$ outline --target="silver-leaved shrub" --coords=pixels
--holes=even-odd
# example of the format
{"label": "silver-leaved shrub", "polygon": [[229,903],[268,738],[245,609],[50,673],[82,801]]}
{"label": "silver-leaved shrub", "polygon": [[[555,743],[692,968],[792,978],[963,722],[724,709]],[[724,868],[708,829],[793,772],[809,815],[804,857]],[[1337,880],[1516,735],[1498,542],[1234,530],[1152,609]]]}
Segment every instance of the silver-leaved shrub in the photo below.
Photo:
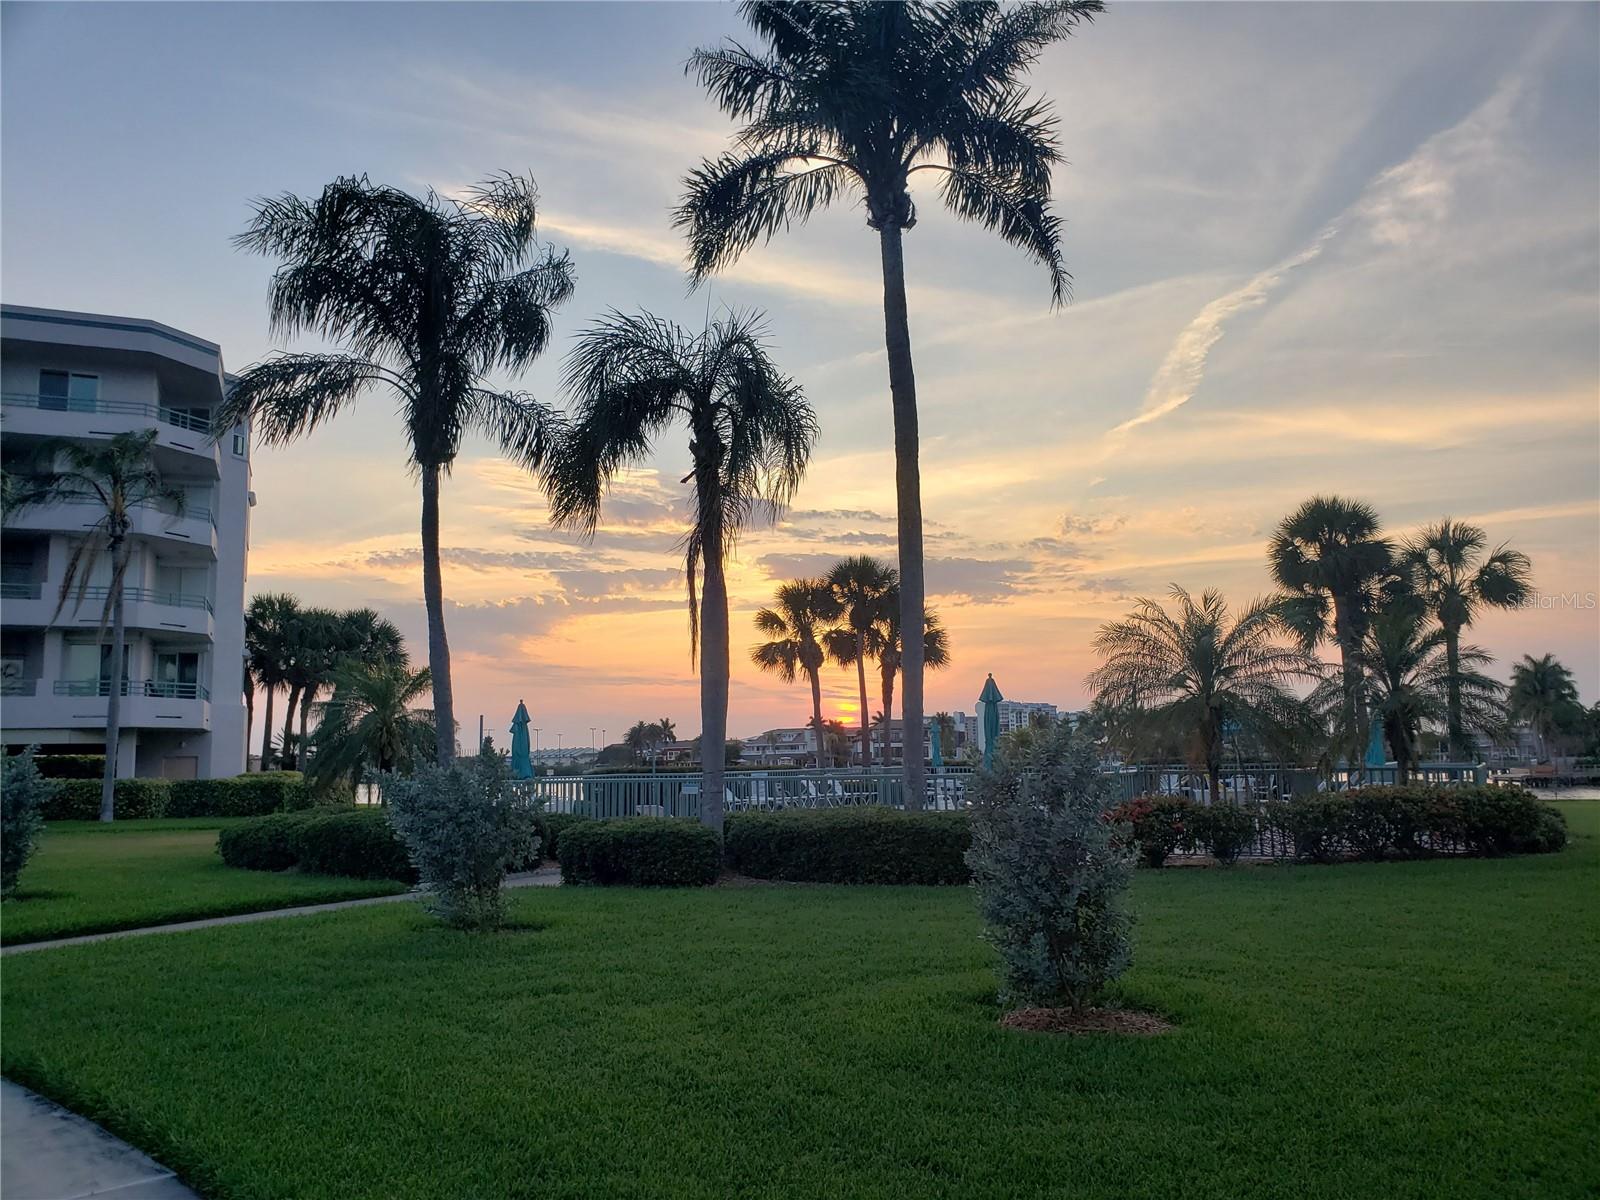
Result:
{"label": "silver-leaved shrub", "polygon": [[993,774],[979,773],[971,821],[971,847],[966,855],[985,926],[984,937],[999,951],[1002,1002],[1085,1008],[1131,963],[1131,917],[1124,900],[1134,867],[1125,832],[1107,816],[1111,806],[1092,743],[1062,724],[1001,758]]}
{"label": "silver-leaved shrub", "polygon": [[535,810],[515,797],[507,762],[491,750],[448,767],[424,766],[410,776],[384,776],[379,783],[390,821],[417,870],[420,886],[431,893],[429,909],[453,926],[466,929],[494,929],[504,922],[503,880],[508,869],[535,856],[538,846]]}
{"label": "silver-leaved shrub", "polygon": [[42,811],[55,792],[58,784],[40,775],[31,747],[20,755],[6,756],[0,768],[0,824],[0,894],[10,896],[15,890],[22,870],[33,852],[43,825]]}

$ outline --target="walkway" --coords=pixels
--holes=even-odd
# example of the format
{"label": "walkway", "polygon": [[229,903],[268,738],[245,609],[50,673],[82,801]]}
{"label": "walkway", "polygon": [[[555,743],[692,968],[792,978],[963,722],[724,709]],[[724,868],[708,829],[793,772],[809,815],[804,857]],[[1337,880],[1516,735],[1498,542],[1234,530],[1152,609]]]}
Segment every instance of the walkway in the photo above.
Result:
{"label": "walkway", "polygon": [[178,1180],[175,1174],[91,1122],[7,1080],[0,1080],[0,1194],[7,1200],[74,1200],[111,1195],[116,1200],[198,1200],[196,1194]]}
{"label": "walkway", "polygon": [[[312,915],[372,905],[419,899],[421,892],[411,891],[391,895],[277,909],[115,931],[83,935],[4,947],[0,955],[9,955],[61,947],[156,934],[173,933],[306,915]],[[560,884],[559,868],[548,865],[533,871],[510,874],[505,879],[505,887],[555,886]]]}

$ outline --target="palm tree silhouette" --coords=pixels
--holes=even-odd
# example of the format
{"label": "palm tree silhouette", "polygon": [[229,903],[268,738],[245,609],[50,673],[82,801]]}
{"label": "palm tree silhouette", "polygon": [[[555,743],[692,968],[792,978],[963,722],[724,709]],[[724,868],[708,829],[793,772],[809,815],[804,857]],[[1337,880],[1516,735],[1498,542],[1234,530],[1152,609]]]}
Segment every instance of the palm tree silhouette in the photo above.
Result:
{"label": "palm tree silhouette", "polygon": [[761,608],[754,617],[756,628],[770,639],[752,648],[751,658],[759,668],[775,673],[787,684],[804,674],[810,685],[813,710],[810,725],[815,733],[817,770],[825,769],[826,729],[821,713],[820,670],[826,656],[825,645],[828,634],[840,617],[840,608],[834,592],[825,579],[801,579],[779,585],[771,606]]}
{"label": "palm tree silhouette", "polygon": [[455,726],[439,545],[440,481],[453,465],[466,430],[475,429],[495,440],[510,459],[530,469],[539,468],[560,424],[550,409],[524,394],[494,390],[485,383],[491,370],[522,371],[548,346],[551,313],[574,288],[568,256],[539,248],[535,236],[537,190],[532,180],[503,174],[450,199],[430,191],[422,198],[357,177],[337,178],[313,201],[289,195],[257,201],[254,220],[234,241],[241,248],[281,258],[267,300],[273,331],[282,337],[305,332],[345,344],[345,354],[279,354],[245,370],[212,426],[219,431],[249,419],[264,443],[276,446],[310,434],[372,388],[386,389],[399,403],[414,467],[421,481],[421,553],[438,762],[445,766],[454,759]]}
{"label": "palm tree silhouette", "polygon": [[[728,116],[743,124],[735,149],[690,171],[676,223],[687,231],[691,272],[696,282],[735,261],[745,251],[850,193],[864,199],[868,226],[878,234],[894,432],[905,679],[905,718],[910,726],[923,726],[924,577],[917,404],[905,290],[902,234],[917,222],[910,191],[913,176],[924,171],[939,176],[941,200],[957,217],[980,224],[1046,267],[1055,304],[1065,300],[1070,280],[1062,262],[1059,219],[1048,210],[1051,172],[1062,161],[1050,106],[1030,99],[1019,79],[1045,48],[1103,9],[1100,0],[1020,5],[923,3],[752,3],[741,4],[742,15],[767,44],[760,54],[733,42],[692,54],[688,67]],[[907,803],[920,808],[925,770],[920,756],[907,754],[904,768]]]}
{"label": "palm tree silhouette", "polygon": [[[879,663],[882,709],[888,718],[892,718],[896,675],[901,671],[902,657],[899,605],[892,596],[886,606],[887,617],[879,633]],[[929,609],[924,614],[924,664],[927,669],[943,669],[950,664],[949,636],[936,611]],[[886,766],[889,761],[889,739],[886,724],[883,743]],[[902,751],[908,756],[914,740],[902,735]],[[909,717],[904,717],[903,730],[910,730]]]}
{"label": "palm tree silhouette", "polygon": [[871,555],[859,555],[845,558],[836,564],[826,577],[839,603],[843,622],[840,628],[829,631],[825,644],[828,656],[842,667],[855,666],[858,678],[860,727],[859,753],[861,766],[870,765],[869,708],[867,697],[866,663],[879,658],[883,647],[883,629],[890,615],[886,608],[896,597],[897,576],[894,570]]}
{"label": "palm tree silhouette", "polygon": [[647,313],[631,316],[613,312],[582,333],[568,360],[564,385],[576,404],[571,432],[545,467],[554,523],[594,534],[604,492],[619,471],[649,455],[655,437],[680,418],[689,429],[692,470],[683,482],[693,484],[693,519],[685,538],[692,659],[698,650],[701,677],[701,820],[721,832],[729,679],[729,623],[725,565],[744,526],[759,516],[772,520],[793,495],[803,475],[817,432],[815,417],[799,386],[778,371],[765,349],[760,317],[732,315],[695,334]]}
{"label": "palm tree silhouette", "polygon": [[318,783],[346,780],[359,783],[367,770],[407,773],[432,759],[437,745],[432,712],[416,706],[432,689],[428,669],[413,670],[403,657],[372,661],[348,660],[331,674],[332,693],[328,701],[317,704],[318,722],[310,742],[316,753],[310,758],[309,778]]}
{"label": "palm tree silhouette", "polygon": [[1527,722],[1539,737],[1541,762],[1550,759],[1550,740],[1582,712],[1573,673],[1548,653],[1536,659],[1529,655],[1513,666],[1507,702],[1508,715],[1513,719]]}

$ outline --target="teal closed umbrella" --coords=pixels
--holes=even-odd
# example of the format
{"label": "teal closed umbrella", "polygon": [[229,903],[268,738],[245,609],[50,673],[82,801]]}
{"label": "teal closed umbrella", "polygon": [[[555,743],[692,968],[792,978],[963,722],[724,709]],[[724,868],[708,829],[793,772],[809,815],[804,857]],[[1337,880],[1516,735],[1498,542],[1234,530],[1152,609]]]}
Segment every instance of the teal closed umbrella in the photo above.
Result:
{"label": "teal closed umbrella", "polygon": [[533,777],[530,747],[529,729],[531,718],[523,702],[520,699],[510,730],[512,737],[511,746],[510,765],[513,776],[519,779],[528,779]]}
{"label": "teal closed umbrella", "polygon": [[1000,721],[998,707],[1003,698],[990,672],[977,702],[981,710],[983,739],[983,765],[986,770],[992,770],[995,750],[999,735]]}
{"label": "teal closed umbrella", "polygon": [[1384,767],[1388,761],[1385,746],[1384,732],[1381,721],[1374,719],[1370,725],[1369,743],[1366,751],[1364,765],[1368,767]]}
{"label": "teal closed umbrella", "polygon": [[931,763],[935,770],[942,770],[944,765],[942,753],[940,725],[936,720],[930,727],[930,739],[929,744]]}

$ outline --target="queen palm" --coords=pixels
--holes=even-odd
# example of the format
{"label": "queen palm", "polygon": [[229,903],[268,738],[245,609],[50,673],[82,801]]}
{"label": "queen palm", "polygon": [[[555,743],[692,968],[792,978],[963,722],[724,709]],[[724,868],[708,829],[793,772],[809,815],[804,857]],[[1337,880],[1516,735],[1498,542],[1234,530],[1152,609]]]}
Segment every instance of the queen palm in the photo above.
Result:
{"label": "queen palm", "polygon": [[1371,615],[1381,607],[1395,578],[1394,549],[1381,535],[1379,517],[1371,505],[1334,496],[1312,497],[1279,523],[1269,544],[1269,564],[1273,577],[1286,591],[1277,611],[1308,653],[1330,636],[1340,653],[1342,688],[1340,710],[1334,727],[1341,732],[1340,749],[1353,768],[1360,763],[1367,740],[1367,720],[1364,707],[1359,652]]}
{"label": "queen palm", "polygon": [[863,766],[870,765],[869,708],[867,696],[866,664],[877,659],[882,651],[882,631],[888,614],[886,607],[894,597],[897,578],[896,571],[870,555],[849,556],[833,566],[826,577],[840,605],[842,625],[829,633],[825,647],[830,657],[842,667],[855,666],[858,678],[860,729],[860,761]]}
{"label": "queen palm", "polygon": [[[906,299],[902,235],[917,223],[910,191],[916,173],[938,177],[941,199],[955,215],[992,231],[1046,267],[1055,302],[1064,300],[1069,280],[1062,262],[1059,219],[1048,210],[1051,171],[1061,160],[1049,105],[1030,100],[1019,79],[1045,48],[1103,9],[1100,0],[1020,5],[923,3],[779,3],[750,1],[740,11],[767,46],[758,53],[735,43],[695,52],[687,66],[728,115],[744,125],[733,149],[691,171],[676,222],[688,232],[691,271],[697,281],[735,261],[744,251],[848,194],[863,199],[868,225],[878,236],[895,441],[899,560],[903,607],[906,721],[920,729],[923,716],[923,624],[924,582],[917,406]],[[905,756],[907,797],[922,796],[924,769],[920,755]]]}
{"label": "queen palm", "polygon": [[1103,625],[1092,643],[1105,662],[1088,676],[1087,684],[1098,701],[1138,713],[1138,721],[1156,736],[1177,737],[1187,744],[1192,761],[1205,766],[1212,799],[1220,798],[1220,772],[1225,731],[1231,727],[1266,744],[1282,744],[1301,720],[1302,706],[1287,688],[1296,680],[1318,676],[1317,663],[1302,649],[1274,641],[1281,624],[1276,602],[1256,599],[1233,620],[1220,593],[1209,589],[1196,599],[1175,584],[1169,592],[1177,611],[1170,613],[1154,600],[1141,598],[1128,618]]}
{"label": "queen palm", "polygon": [[564,385],[576,404],[571,432],[546,470],[554,522],[592,534],[599,519],[603,494],[618,472],[648,457],[656,437],[680,419],[688,428],[691,469],[682,482],[692,484],[691,524],[684,537],[692,662],[698,650],[701,677],[702,821],[721,831],[729,677],[729,623],[725,565],[743,528],[757,517],[775,518],[800,484],[817,432],[815,417],[800,388],[777,369],[765,349],[760,317],[731,315],[694,334],[645,312],[632,317],[613,312],[582,333],[568,360]]}
{"label": "queen palm", "polygon": [[1461,758],[1471,753],[1464,713],[1461,635],[1484,607],[1515,608],[1527,600],[1532,591],[1531,563],[1526,555],[1502,545],[1487,553],[1488,537],[1482,528],[1447,518],[1425,528],[1403,546],[1402,561],[1408,580],[1442,630],[1448,664],[1446,732],[1451,756]]}
{"label": "queen palm", "polygon": [[807,578],[783,583],[776,591],[772,605],[759,609],[754,618],[756,628],[769,639],[751,649],[751,658],[758,667],[776,674],[784,683],[791,683],[803,675],[810,685],[813,712],[809,723],[815,734],[815,764],[818,770],[825,769],[827,730],[821,711],[820,671],[826,657],[825,643],[841,614],[837,595],[825,579]]}
{"label": "queen palm", "polygon": [[[885,608],[886,616],[879,633],[879,651],[878,660],[882,706],[886,718],[892,719],[895,680],[902,667],[902,644],[899,606],[892,594]],[[927,669],[943,669],[950,664],[949,637],[935,610],[925,610],[923,625],[924,664]],[[889,762],[889,727],[886,723],[883,743],[885,764]],[[902,737],[904,757],[920,757],[908,753],[913,743],[912,738]],[[903,717],[903,729],[912,729],[909,715]]]}
{"label": "queen palm", "polygon": [[432,712],[417,706],[432,691],[428,668],[413,670],[401,657],[372,660],[347,660],[331,675],[331,699],[317,705],[318,721],[311,743],[316,752],[310,759],[309,777],[318,784],[337,781],[359,782],[368,770],[408,774],[435,757],[437,746]]}
{"label": "queen palm", "polygon": [[109,677],[99,682],[106,690],[106,750],[99,819],[105,823],[115,820],[115,785],[120,745],[121,698],[126,688],[124,586],[132,548],[133,509],[151,506],[177,515],[183,512],[185,493],[162,478],[150,453],[157,429],[116,435],[108,440],[88,443],[52,439],[40,445],[27,471],[7,479],[6,510],[15,512],[37,504],[79,504],[89,506],[95,518],[73,548],[64,569],[53,621],[71,599],[76,610],[87,596],[98,565],[105,560],[108,566],[98,637],[111,629]]}
{"label": "queen palm", "polygon": [[410,466],[420,475],[422,573],[439,763],[454,759],[455,726],[439,545],[440,483],[450,470],[468,429],[487,434],[513,460],[531,468],[539,466],[558,427],[553,413],[530,397],[488,386],[489,372],[525,370],[549,342],[551,311],[570,295],[574,281],[569,258],[538,247],[535,237],[536,190],[532,180],[505,175],[447,199],[430,191],[422,198],[357,177],[339,178],[312,201],[290,195],[258,201],[254,218],[235,244],[282,260],[270,286],[268,307],[274,332],[286,338],[302,332],[344,344],[344,354],[282,353],[244,371],[212,427],[223,431],[246,419],[266,444],[282,444],[311,433],[369,391],[386,391],[397,401],[408,439]]}
{"label": "queen palm", "polygon": [[1511,719],[1526,722],[1539,738],[1541,761],[1549,761],[1551,739],[1583,714],[1573,673],[1549,653],[1536,659],[1530,655],[1513,665],[1506,709]]}

